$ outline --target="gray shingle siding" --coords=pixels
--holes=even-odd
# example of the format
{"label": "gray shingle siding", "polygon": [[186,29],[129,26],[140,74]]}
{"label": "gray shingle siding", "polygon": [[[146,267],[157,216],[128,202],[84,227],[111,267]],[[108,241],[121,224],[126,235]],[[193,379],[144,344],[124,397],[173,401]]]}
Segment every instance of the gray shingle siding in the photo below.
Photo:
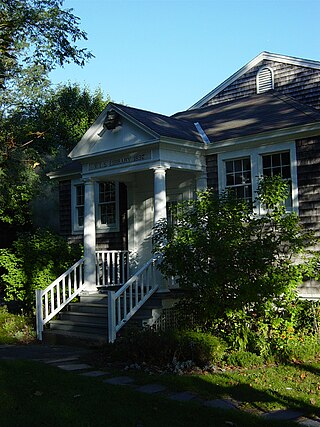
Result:
{"label": "gray shingle siding", "polygon": [[320,234],[320,151],[320,136],[311,138],[299,140],[296,141],[297,167],[298,183],[299,211],[299,215],[303,224],[306,228],[313,229],[318,234]]}
{"label": "gray shingle siding", "polygon": [[294,97],[300,102],[311,106],[320,110],[320,70],[267,60],[264,60],[256,66],[251,69],[207,102],[205,106],[211,105],[244,97],[250,96],[256,93],[256,76],[259,69],[263,66],[267,66],[273,69],[274,75],[274,89],[280,93]]}
{"label": "gray shingle siding", "polygon": [[212,188],[215,192],[218,192],[218,169],[217,156],[218,155],[214,154],[206,157],[207,177],[207,182],[208,188]]}

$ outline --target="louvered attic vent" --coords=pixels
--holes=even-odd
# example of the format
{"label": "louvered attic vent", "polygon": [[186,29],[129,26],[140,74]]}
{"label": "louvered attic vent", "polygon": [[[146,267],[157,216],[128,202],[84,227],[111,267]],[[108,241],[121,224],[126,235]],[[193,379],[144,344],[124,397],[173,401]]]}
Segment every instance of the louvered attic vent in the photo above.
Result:
{"label": "louvered attic vent", "polygon": [[274,84],[273,71],[272,69],[267,67],[263,67],[258,71],[256,79],[257,87],[257,93],[260,93],[265,92],[274,88]]}

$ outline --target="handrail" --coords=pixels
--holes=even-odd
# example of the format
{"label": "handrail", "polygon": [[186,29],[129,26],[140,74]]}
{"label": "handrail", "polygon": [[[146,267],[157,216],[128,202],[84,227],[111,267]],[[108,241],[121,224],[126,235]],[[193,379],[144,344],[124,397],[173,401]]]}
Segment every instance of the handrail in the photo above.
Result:
{"label": "handrail", "polygon": [[50,320],[80,293],[84,287],[84,276],[83,272],[84,258],[82,258],[64,273],[60,276],[44,290],[40,289],[36,289],[36,310],[37,332],[37,338],[42,341],[42,333],[45,324]]}
{"label": "handrail", "polygon": [[159,287],[160,283],[160,274],[156,267],[158,261],[158,257],[153,257],[117,291],[113,290],[108,290],[108,338],[109,342],[114,342],[119,331],[128,321],[150,297]]}

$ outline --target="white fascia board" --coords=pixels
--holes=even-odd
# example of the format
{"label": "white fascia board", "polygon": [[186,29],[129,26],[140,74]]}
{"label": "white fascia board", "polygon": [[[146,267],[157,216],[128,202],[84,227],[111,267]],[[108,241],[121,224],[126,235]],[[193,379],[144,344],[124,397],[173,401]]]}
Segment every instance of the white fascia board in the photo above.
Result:
{"label": "white fascia board", "polygon": [[207,149],[206,144],[199,142],[192,141],[179,139],[163,137],[161,137],[159,141],[160,143],[165,144],[172,146],[176,146],[178,148],[176,149],[188,148],[202,150]]}
{"label": "white fascia board", "polygon": [[59,171],[55,171],[57,172],[50,172],[46,174],[49,178],[49,179],[68,178],[73,179],[80,178],[81,176],[81,172],[65,173],[59,173]]}
{"label": "white fascia board", "polygon": [[208,101],[215,96],[240,77],[263,60],[269,60],[277,62],[285,63],[293,65],[316,69],[320,70],[320,61],[309,60],[288,56],[265,52],[262,52],[249,62],[223,82],[219,85],[213,90],[202,98],[188,109],[189,110],[200,108]]}
{"label": "white fascia board", "polygon": [[276,131],[266,132],[243,137],[230,139],[214,143],[210,143],[207,147],[207,155],[228,151],[237,150],[243,148],[276,143],[290,139],[290,140],[320,135],[320,121],[312,124],[303,126],[287,128]]}

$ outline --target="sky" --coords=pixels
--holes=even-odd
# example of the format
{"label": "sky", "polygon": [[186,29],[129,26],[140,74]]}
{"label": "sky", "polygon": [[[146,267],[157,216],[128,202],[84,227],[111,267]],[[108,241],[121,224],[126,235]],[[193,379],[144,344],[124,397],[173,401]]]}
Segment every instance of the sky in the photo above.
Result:
{"label": "sky", "polygon": [[93,91],[98,87],[115,102],[168,115],[187,109],[260,53],[264,51],[320,61],[320,33],[319,29],[320,7],[320,0],[135,0],[65,0],[62,7],[66,9],[73,9],[72,13],[80,19],[80,28],[87,32],[88,40],[78,45],[89,49],[96,57],[82,68],[74,65],[68,65],[51,73],[51,79],[54,84],[71,82],[86,85]]}

